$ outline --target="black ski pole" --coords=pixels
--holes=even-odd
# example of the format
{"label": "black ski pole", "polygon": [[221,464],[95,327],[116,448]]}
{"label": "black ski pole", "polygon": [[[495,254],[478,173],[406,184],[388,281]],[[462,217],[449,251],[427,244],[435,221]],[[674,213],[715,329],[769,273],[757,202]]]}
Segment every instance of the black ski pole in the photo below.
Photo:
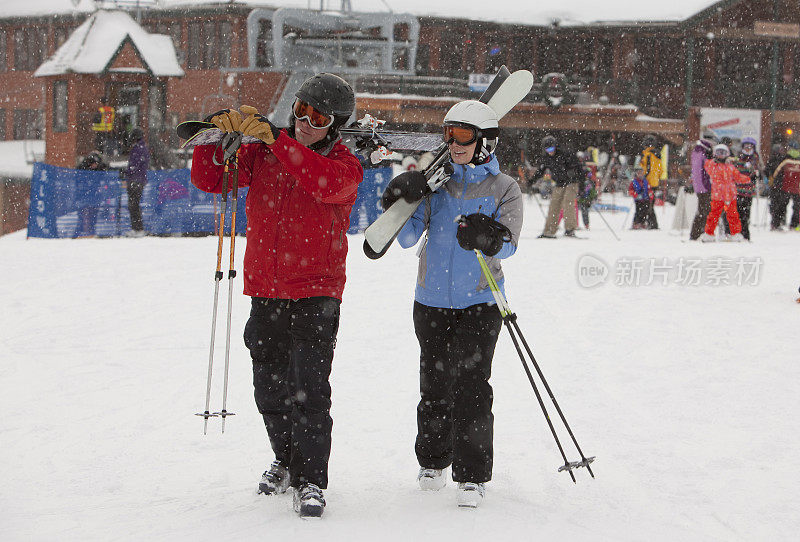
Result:
{"label": "black ski pole", "polygon": [[621,240],[614,231],[613,229],[605,218],[602,213],[596,206],[596,204],[592,204],[591,208],[597,212],[597,213],[606,225],[614,237],[619,241],[621,241]]}
{"label": "black ski pole", "polygon": [[549,385],[534,356],[517,323],[515,314],[511,314],[508,318],[515,329],[539,377],[555,407],[565,427],[581,457],[582,461],[577,463],[571,463],[572,466],[565,466],[565,468],[571,472],[571,468],[585,466],[594,479],[594,475],[589,464],[595,459],[592,457],[587,459],[583,453]]}
{"label": "black ski pole", "polygon": [[[564,461],[564,466],[560,467],[559,471],[570,465],[553,425],[550,417],[537,386],[529,369],[520,346],[509,321],[516,318],[515,314],[502,311],[502,318],[522,363],[525,372],[534,392],[538,402],[542,410],[548,425],[557,445],[559,451]],[[577,483],[571,468],[567,468],[573,482]]]}
{"label": "black ski pole", "polygon": [[[564,465],[560,467],[559,471],[567,470],[574,482],[576,482],[572,469],[585,466],[593,478],[595,477],[589,464],[594,461],[595,457],[586,458],[581,449],[536,360],[516,321],[516,315],[510,311],[508,304],[493,277],[483,256],[480,251],[475,250],[479,263],[500,311],[502,319],[508,330],[521,361],[526,374],[535,394],[564,461]],[[516,336],[512,329],[512,325],[521,340],[530,359],[551,399],[581,458],[580,462],[571,462],[567,459],[548,413],[520,347]]]}

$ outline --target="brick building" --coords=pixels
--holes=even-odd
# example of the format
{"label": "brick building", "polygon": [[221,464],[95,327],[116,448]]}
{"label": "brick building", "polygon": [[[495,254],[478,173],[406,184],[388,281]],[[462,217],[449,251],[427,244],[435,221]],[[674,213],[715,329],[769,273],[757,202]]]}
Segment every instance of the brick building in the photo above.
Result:
{"label": "brick building", "polygon": [[[429,129],[439,122],[452,99],[478,96],[468,85],[469,74],[493,73],[500,65],[531,70],[539,80],[549,74],[563,74],[550,84],[564,99],[558,107],[548,102],[548,84],[538,88],[502,124],[526,146],[546,131],[562,131],[582,143],[602,144],[614,133],[618,144],[633,148],[643,132],[654,132],[677,144],[699,130],[698,107],[756,108],[763,112],[762,148],[768,149],[775,136],[800,123],[800,90],[794,76],[800,65],[800,6],[795,0],[698,0],[699,10],[680,19],[639,18],[634,7],[628,20],[587,22],[538,20],[509,24],[421,15],[312,12],[278,7],[268,1],[174,3],[167,0],[101,2],[61,0],[33,0],[0,12],[0,133],[0,141],[46,139],[48,163],[73,167],[94,144],[90,121],[104,98],[121,110],[134,109],[153,147],[165,150],[179,146],[171,127],[229,105],[251,104],[266,112],[276,110],[276,122],[282,121],[294,91],[310,70],[327,70],[342,74],[356,87],[359,114],[367,111],[405,128]],[[150,35],[169,36],[182,75],[157,75],[142,60],[142,52],[129,44],[117,51],[113,62],[94,73],[35,76],[36,71],[65,45],[71,35],[95,12],[98,6],[125,10],[134,22]]]}

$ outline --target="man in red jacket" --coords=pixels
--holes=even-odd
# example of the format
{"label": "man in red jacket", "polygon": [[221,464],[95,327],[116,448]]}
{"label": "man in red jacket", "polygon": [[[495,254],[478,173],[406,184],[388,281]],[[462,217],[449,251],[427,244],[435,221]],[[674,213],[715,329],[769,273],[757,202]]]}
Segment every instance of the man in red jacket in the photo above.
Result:
{"label": "man in red jacket", "polygon": [[[256,405],[264,420],[275,459],[260,481],[259,492],[266,494],[283,493],[293,487],[295,511],[303,517],[321,517],[325,504],[322,490],[327,488],[327,474],[331,443],[331,390],[329,382],[345,278],[346,236],[350,213],[363,172],[359,161],[339,140],[339,131],[355,109],[354,91],[343,79],[323,72],[308,79],[297,92],[288,129],[279,129],[257,112],[244,118],[237,110],[222,110],[208,119],[225,132],[236,131],[264,142],[243,144],[238,153],[239,183],[249,188],[246,204],[247,240],[244,263],[244,294],[252,297],[251,312],[243,336],[252,357]],[[222,188],[223,167],[213,164],[213,153],[221,163],[221,151],[211,144],[194,147],[191,181],[201,190],[219,193]]]}

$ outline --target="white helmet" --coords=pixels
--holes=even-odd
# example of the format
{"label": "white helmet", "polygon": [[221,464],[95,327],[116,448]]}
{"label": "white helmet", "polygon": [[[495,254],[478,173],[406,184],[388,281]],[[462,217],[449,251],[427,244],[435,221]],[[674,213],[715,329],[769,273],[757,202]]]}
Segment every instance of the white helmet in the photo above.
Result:
{"label": "white helmet", "polygon": [[449,126],[458,125],[471,127],[476,129],[475,136],[478,144],[471,162],[477,164],[483,163],[491,154],[497,146],[499,133],[499,121],[497,113],[489,106],[477,100],[467,100],[456,103],[447,113],[443,122],[443,126]]}
{"label": "white helmet", "polygon": [[720,160],[724,160],[730,156],[731,154],[730,150],[728,146],[724,144],[719,144],[713,147],[713,157]]}

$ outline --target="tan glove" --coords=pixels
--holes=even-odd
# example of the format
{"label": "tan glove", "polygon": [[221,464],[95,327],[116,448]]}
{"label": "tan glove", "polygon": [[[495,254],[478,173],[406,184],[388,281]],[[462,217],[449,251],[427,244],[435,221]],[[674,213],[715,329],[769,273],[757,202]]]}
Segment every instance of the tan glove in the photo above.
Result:
{"label": "tan glove", "polygon": [[224,132],[229,132],[240,131],[240,126],[242,122],[242,117],[238,110],[225,109],[212,114],[206,118],[208,123],[209,121]]}
{"label": "tan glove", "polygon": [[275,142],[280,133],[280,129],[271,123],[267,118],[262,115],[258,114],[257,109],[251,106],[244,105],[240,107],[241,112],[248,116],[240,123],[239,130],[243,135],[256,137],[269,145]]}

